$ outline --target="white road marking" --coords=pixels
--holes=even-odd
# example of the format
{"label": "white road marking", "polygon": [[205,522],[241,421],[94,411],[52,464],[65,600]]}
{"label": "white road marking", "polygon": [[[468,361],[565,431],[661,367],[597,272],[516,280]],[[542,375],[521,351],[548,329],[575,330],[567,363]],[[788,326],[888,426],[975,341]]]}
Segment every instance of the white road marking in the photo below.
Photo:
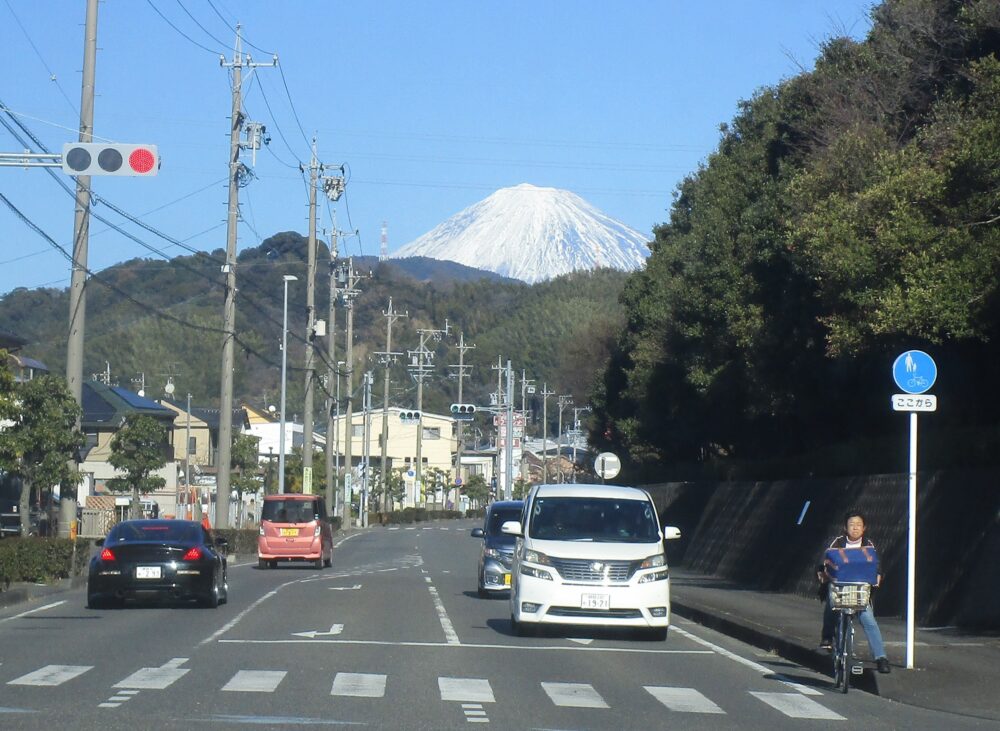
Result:
{"label": "white road marking", "polygon": [[57,686],[74,678],[93,668],[95,666],[57,665],[49,665],[10,681],[7,685]]}
{"label": "white road marking", "polygon": [[101,702],[103,703],[98,704],[98,707],[103,708],[116,708],[120,707],[121,703]]}
{"label": "white road marking", "polygon": [[160,667],[154,668],[142,668],[111,687],[118,688],[151,689],[161,690],[168,687],[189,672],[189,669],[178,667],[188,660],[185,658],[175,658]]}
{"label": "white road marking", "polygon": [[312,630],[310,631],[290,633],[297,636],[307,637],[313,639],[317,636],[327,636],[338,635],[343,631],[344,625],[341,623],[336,623],[331,626],[330,630],[325,632]]}
{"label": "white road marking", "polygon": [[436,610],[446,638],[447,644],[454,645],[461,644],[448,615],[435,587],[432,585],[428,587]]}
{"label": "white road marking", "polygon": [[592,708],[608,708],[609,706],[590,684],[575,683],[541,682],[542,688],[556,706]]}
{"label": "white road marking", "polygon": [[844,717],[826,708],[810,698],[805,697],[800,694],[786,693],[750,692],[752,695],[789,717],[808,719],[837,720],[846,720]]}
{"label": "white road marking", "polygon": [[239,670],[221,689],[222,691],[245,692],[262,692],[269,693],[274,692],[286,675],[287,671],[245,670]]}
{"label": "white road marking", "polygon": [[560,645],[506,645],[500,644],[397,641],[333,639],[222,639],[219,644],[238,644],[263,645],[311,643],[330,644],[407,647],[486,649],[533,652],[586,652],[667,655],[692,655],[711,656],[716,654],[710,650],[652,649],[621,647],[579,647]]}
{"label": "white road marking", "polygon": [[355,673],[337,672],[331,690],[331,695],[338,696],[381,698],[385,696],[386,680],[387,676],[383,674]]}
{"label": "white road marking", "polygon": [[766,677],[774,678],[786,685],[805,695],[822,696],[821,692],[815,689],[793,681],[767,667],[748,659],[744,658],[709,641],[695,635],[673,624],[670,630],[701,645],[709,648],[714,652],[733,661],[746,666],[760,673]]}
{"label": "white road marking", "polygon": [[494,703],[495,699],[488,679],[439,677],[438,684],[442,701],[452,701],[482,703]]}
{"label": "white road marking", "polygon": [[338,591],[344,591],[357,590],[362,588],[362,584],[356,584],[349,587],[346,586],[342,587],[328,587],[329,590]]}
{"label": "white road marking", "polygon": [[725,714],[725,711],[694,688],[648,686],[644,686],[645,690],[670,710],[675,712],[698,713]]}
{"label": "white road marking", "polygon": [[570,641],[580,644],[584,645],[588,645],[593,642],[593,638],[566,638]]}
{"label": "white road marking", "polygon": [[59,606],[66,603],[65,599],[60,601],[56,602],[29,610],[0,620],[1,623],[24,617],[31,614],[39,612]]}

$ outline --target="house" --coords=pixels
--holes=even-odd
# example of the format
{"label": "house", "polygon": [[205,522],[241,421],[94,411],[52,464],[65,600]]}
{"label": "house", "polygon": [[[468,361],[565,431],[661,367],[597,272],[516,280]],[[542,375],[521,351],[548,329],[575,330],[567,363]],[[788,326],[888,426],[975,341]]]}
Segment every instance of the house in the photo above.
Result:
{"label": "house", "polygon": [[22,348],[27,345],[28,341],[14,334],[0,330],[0,349],[7,350],[7,364],[14,377],[15,382],[23,382],[31,380],[37,376],[50,373],[49,369],[44,363],[26,356],[20,353]]}
{"label": "house", "polygon": [[81,427],[86,439],[79,470],[83,479],[78,489],[78,500],[85,507],[90,497],[111,494],[106,485],[109,479],[123,476],[108,462],[113,437],[129,416],[146,414],[159,422],[166,428],[165,454],[168,460],[166,465],[153,474],[165,478],[164,487],[148,496],[158,504],[160,514],[175,515],[178,485],[177,463],[174,458],[174,421],[177,415],[174,411],[122,387],[108,385],[98,381],[89,381],[82,384],[82,411]]}

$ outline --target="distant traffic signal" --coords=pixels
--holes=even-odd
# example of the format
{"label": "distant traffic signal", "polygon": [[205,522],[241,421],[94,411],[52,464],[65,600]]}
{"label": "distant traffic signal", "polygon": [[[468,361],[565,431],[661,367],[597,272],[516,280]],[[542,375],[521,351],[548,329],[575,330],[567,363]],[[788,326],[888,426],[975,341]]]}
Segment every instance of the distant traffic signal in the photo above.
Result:
{"label": "distant traffic signal", "polygon": [[421,412],[416,410],[400,410],[400,420],[403,422],[412,422],[419,421],[421,417]]}
{"label": "distant traffic signal", "polygon": [[68,143],[63,145],[62,168],[65,173],[76,176],[95,175],[140,176],[153,176],[157,174],[160,162],[156,145],[107,143]]}
{"label": "distant traffic signal", "polygon": [[476,406],[472,404],[455,403],[450,405],[450,410],[453,416],[456,420],[471,421],[476,413]]}

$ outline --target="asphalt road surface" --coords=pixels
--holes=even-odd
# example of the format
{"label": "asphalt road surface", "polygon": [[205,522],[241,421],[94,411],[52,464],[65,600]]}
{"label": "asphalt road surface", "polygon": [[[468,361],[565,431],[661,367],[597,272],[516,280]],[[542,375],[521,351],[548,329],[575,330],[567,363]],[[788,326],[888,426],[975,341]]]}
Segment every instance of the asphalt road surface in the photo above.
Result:
{"label": "asphalt road surface", "polygon": [[500,729],[580,730],[858,728],[954,729],[983,727],[979,721],[898,705],[863,692],[836,693],[827,678],[676,617],[664,643],[625,633],[574,629],[521,638],[511,634],[507,598],[478,599],[475,575],[479,541],[469,537],[472,521],[448,521],[424,526],[368,529],[336,540],[333,567],[324,570],[295,566],[260,571],[254,562],[230,562],[230,602],[217,609],[169,606],[128,606],[124,609],[89,610],[83,589],[57,595],[46,603],[7,608],[0,615],[0,729],[137,729],[349,727],[380,729],[468,729],[472,723]]}

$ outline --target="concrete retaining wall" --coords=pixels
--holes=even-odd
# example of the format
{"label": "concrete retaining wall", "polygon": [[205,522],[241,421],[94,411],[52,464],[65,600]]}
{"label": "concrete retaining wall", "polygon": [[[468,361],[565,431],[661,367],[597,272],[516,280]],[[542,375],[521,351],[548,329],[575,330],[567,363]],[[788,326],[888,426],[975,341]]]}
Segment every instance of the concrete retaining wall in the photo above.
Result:
{"label": "concrete retaining wall", "polygon": [[[876,614],[901,616],[905,613],[908,513],[908,485],[905,473],[838,479],[716,483],[673,483],[645,486],[654,496],[663,521],[681,528],[684,539],[670,548],[670,559],[694,571],[723,577],[758,590],[815,595],[817,585],[813,571],[829,539],[842,532],[844,512],[858,507],[868,517],[868,535],[879,549],[885,580],[875,599]],[[952,625],[1000,629],[1000,471],[920,473],[918,479],[917,578],[917,621],[926,626]]]}

